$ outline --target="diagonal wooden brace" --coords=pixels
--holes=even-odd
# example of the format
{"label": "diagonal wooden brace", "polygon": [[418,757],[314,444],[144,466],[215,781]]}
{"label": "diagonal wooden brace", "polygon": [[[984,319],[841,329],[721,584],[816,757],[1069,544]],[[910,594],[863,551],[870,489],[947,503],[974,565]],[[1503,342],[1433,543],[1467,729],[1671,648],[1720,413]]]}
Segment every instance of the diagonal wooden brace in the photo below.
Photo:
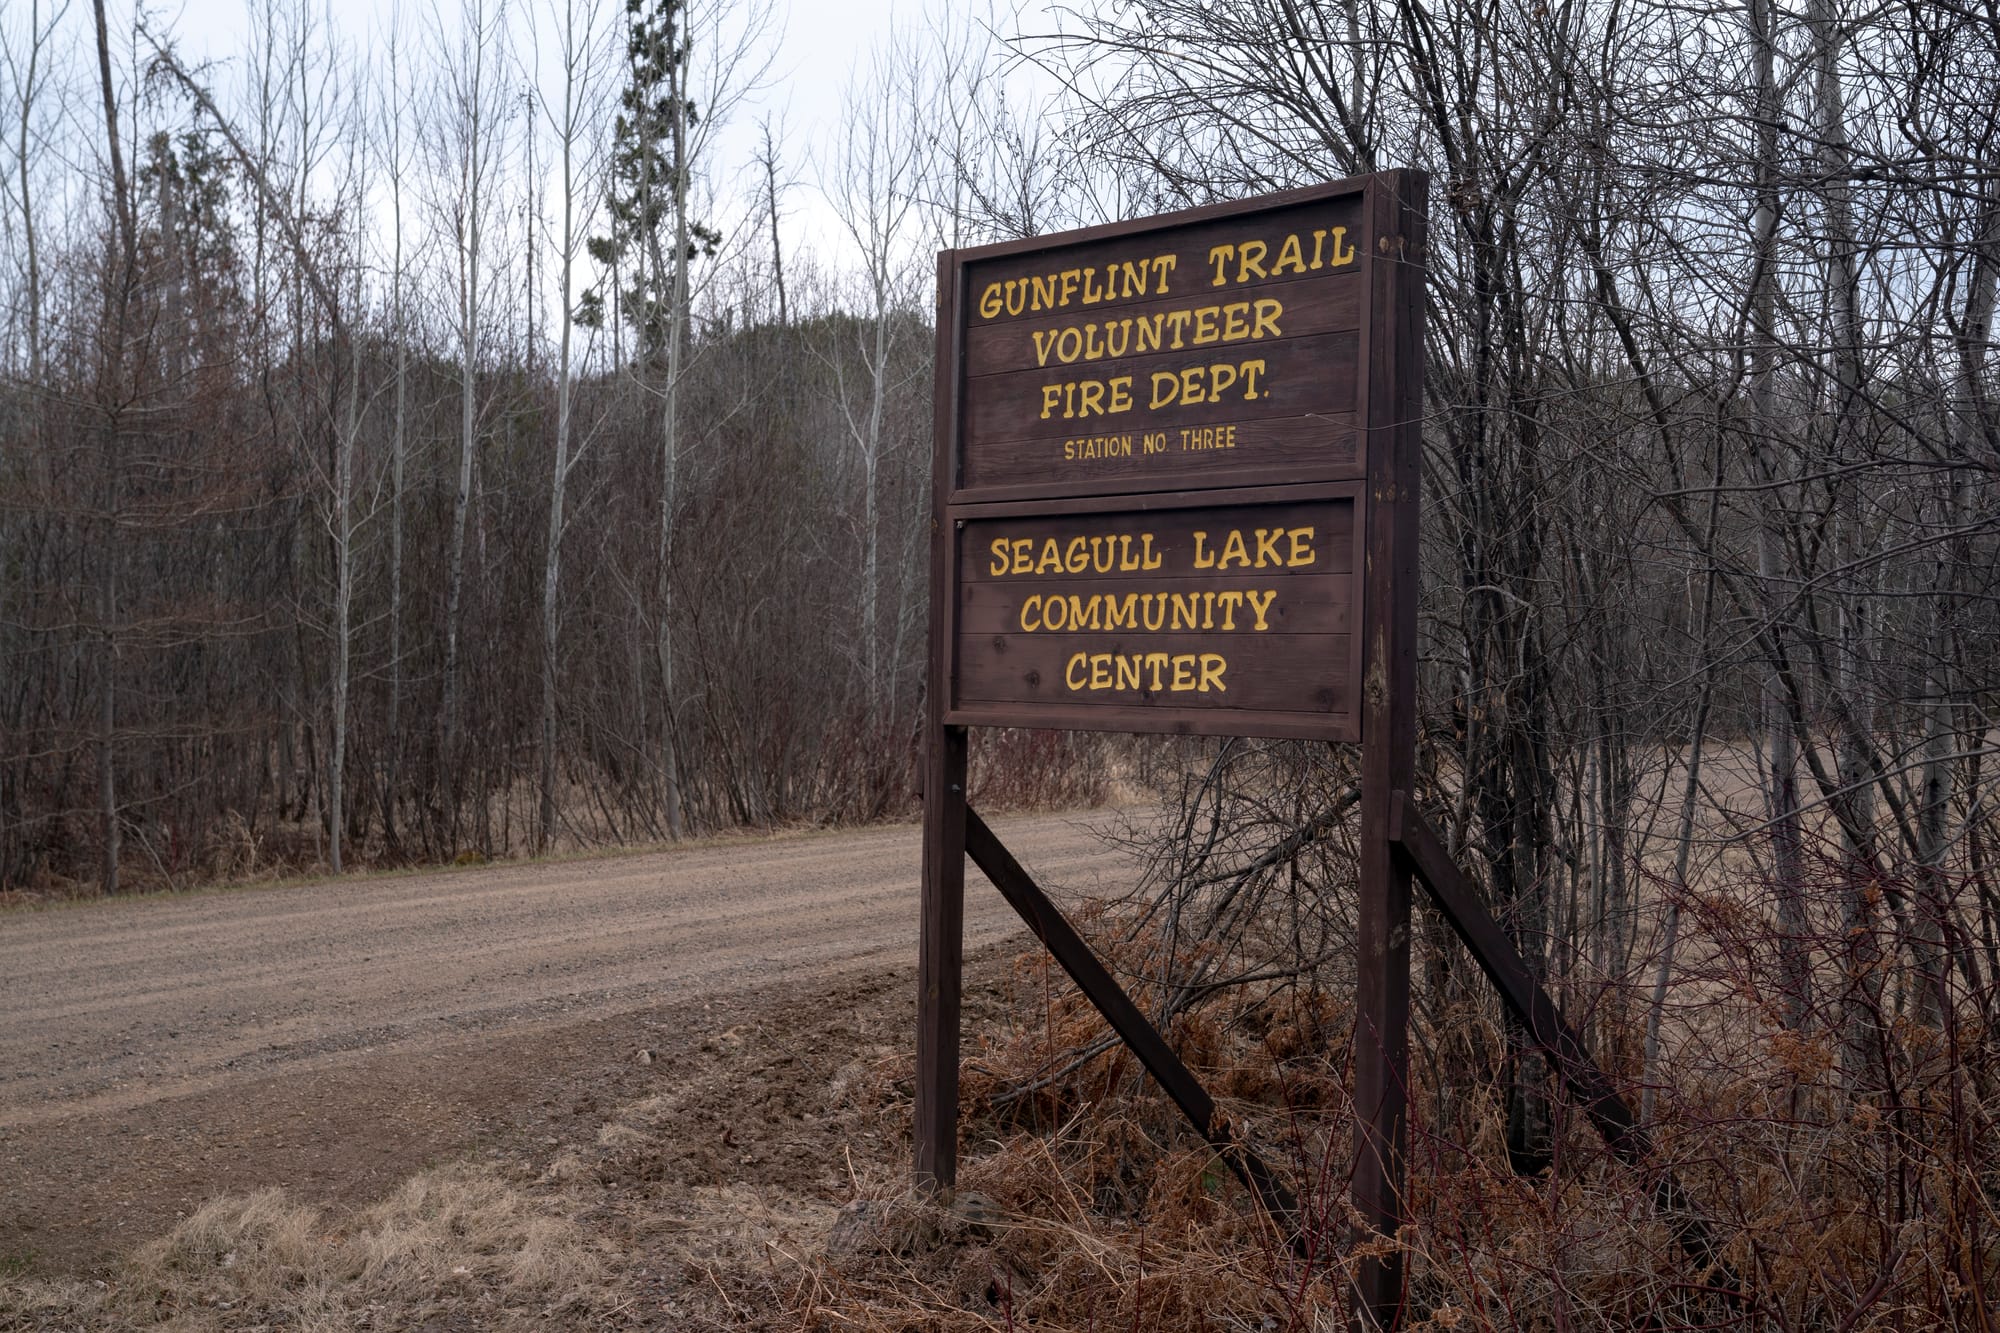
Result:
{"label": "diagonal wooden brace", "polygon": [[1295,1251],[1307,1248],[1295,1199],[1256,1153],[1233,1134],[1204,1088],[1060,912],[976,813],[967,808],[965,851],[1015,910],[1219,1156],[1287,1233]]}
{"label": "diagonal wooden brace", "polygon": [[1404,791],[1392,793],[1389,839],[1430,892],[1432,899],[1530,1036],[1552,1058],[1561,1079],[1613,1153],[1648,1182],[1657,1207],[1668,1220],[1678,1243],[1698,1265],[1715,1270],[1711,1285],[1735,1302],[1742,1299],[1742,1281],[1721,1257],[1710,1225],[1667,1166],[1658,1161],[1653,1141],[1572,1028],[1501,927],[1481,904],[1473,887]]}

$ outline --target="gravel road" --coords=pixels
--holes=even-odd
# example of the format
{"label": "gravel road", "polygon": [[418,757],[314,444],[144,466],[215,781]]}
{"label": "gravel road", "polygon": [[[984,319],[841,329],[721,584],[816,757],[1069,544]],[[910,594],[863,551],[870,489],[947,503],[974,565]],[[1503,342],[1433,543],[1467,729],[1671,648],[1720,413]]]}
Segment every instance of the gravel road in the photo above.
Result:
{"label": "gravel road", "polygon": [[[279,1184],[361,1199],[423,1163],[523,1134],[554,1134],[583,1126],[621,1087],[589,1076],[630,1063],[634,1053],[771,1003],[808,1004],[831,983],[865,974],[908,978],[916,947],[919,830],[911,826],[729,841],[650,854],[382,877],[0,914],[0,1265],[81,1272],[215,1192]],[[1128,881],[1133,863],[1093,831],[1100,818],[1043,816],[999,821],[995,827],[1027,866],[1052,886],[1107,891]],[[971,871],[966,916],[968,949],[1024,934],[1000,899]]]}

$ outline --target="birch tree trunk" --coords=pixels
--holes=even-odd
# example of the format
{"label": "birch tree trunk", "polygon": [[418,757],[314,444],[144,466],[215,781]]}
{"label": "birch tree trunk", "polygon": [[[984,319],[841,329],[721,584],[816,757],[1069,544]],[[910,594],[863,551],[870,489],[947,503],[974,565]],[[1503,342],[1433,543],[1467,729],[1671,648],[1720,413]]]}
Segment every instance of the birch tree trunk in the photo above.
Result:
{"label": "birch tree trunk", "polygon": [[558,816],[556,792],[560,642],[559,596],[567,480],[576,458],[572,446],[575,383],[573,345],[573,291],[576,261],[584,239],[577,208],[580,176],[595,180],[594,161],[579,160],[589,151],[584,135],[594,122],[593,96],[597,35],[588,18],[579,16],[579,0],[564,0],[559,45],[564,78],[559,112],[543,96],[540,106],[554,124],[558,143],[561,208],[557,294],[560,305],[555,387],[557,410],[541,599],[542,658],[541,669],[539,807],[535,846],[545,852],[553,840]]}
{"label": "birch tree trunk", "polygon": [[466,535],[478,441],[478,364],[481,351],[484,218],[495,127],[486,65],[497,38],[498,19],[478,0],[467,13],[468,32],[454,52],[447,46],[446,70],[456,171],[452,211],[456,291],[455,313],[461,387],[458,462],[448,559],[440,756],[448,800],[446,835],[448,847],[456,847],[463,790],[461,755],[461,641],[465,580]]}
{"label": "birch tree trunk", "polygon": [[390,444],[391,458],[388,687],[386,714],[387,773],[381,800],[386,848],[393,857],[401,851],[394,810],[400,786],[403,739],[401,713],[403,689],[403,616],[406,471],[408,425],[409,331],[406,317],[403,190],[404,172],[403,111],[405,87],[402,75],[400,32],[392,30],[389,46],[390,76],[390,135],[388,171],[391,220],[390,319],[394,344],[393,417]]}

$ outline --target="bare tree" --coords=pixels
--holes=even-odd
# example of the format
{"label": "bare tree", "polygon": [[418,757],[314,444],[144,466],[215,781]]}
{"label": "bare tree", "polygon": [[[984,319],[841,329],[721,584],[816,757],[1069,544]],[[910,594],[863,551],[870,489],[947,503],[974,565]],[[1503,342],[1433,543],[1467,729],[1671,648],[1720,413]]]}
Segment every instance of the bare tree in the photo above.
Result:
{"label": "bare tree", "polygon": [[603,104],[604,33],[596,26],[594,9],[580,0],[563,0],[559,10],[552,1],[545,11],[557,57],[560,91],[538,86],[534,95],[556,143],[560,225],[551,245],[556,259],[555,298],[558,304],[558,347],[555,371],[556,417],[541,606],[540,804],[536,842],[544,850],[553,839],[558,815],[556,789],[561,547],[568,520],[565,505],[568,480],[588,440],[572,444],[577,361],[574,343],[580,267],[594,199],[600,195]]}
{"label": "bare tree", "polygon": [[889,441],[887,413],[899,360],[896,342],[900,330],[917,332],[903,315],[914,305],[907,275],[923,270],[911,261],[922,135],[920,125],[929,89],[928,73],[914,50],[894,44],[877,54],[865,82],[850,90],[837,148],[820,183],[861,257],[861,281],[867,319],[857,326],[866,381],[858,395],[849,393],[839,361],[833,362],[840,384],[843,418],[860,470],[858,662],[866,704],[865,725],[870,735],[881,733],[887,707],[886,638],[881,603],[884,576],[881,480]]}
{"label": "bare tree", "polygon": [[480,437],[479,376],[486,335],[484,304],[490,279],[485,248],[504,130],[504,0],[472,0],[455,31],[441,7],[431,12],[432,55],[439,78],[426,136],[431,158],[431,178],[442,191],[431,203],[452,246],[450,282],[460,382],[457,480],[452,510],[444,632],[445,641],[438,755],[448,793],[448,840],[457,840],[460,797],[461,641],[466,570],[466,537]]}

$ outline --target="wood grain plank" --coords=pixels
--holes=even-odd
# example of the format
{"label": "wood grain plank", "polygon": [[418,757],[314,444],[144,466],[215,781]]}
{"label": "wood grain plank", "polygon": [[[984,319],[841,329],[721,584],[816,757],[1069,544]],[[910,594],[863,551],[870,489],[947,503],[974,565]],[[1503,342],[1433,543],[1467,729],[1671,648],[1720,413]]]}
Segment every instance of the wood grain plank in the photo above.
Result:
{"label": "wood grain plank", "polygon": [[[1176,432],[1182,428],[1351,412],[1356,404],[1358,336],[1350,331],[1252,344],[1209,347],[1130,357],[1083,367],[1036,368],[983,377],[966,385],[965,449],[969,454],[1005,440],[1045,438],[1064,431],[1074,435]],[[1094,406],[1083,386],[1097,385]],[[1119,411],[1120,393],[1129,396],[1129,406]]]}
{"label": "wood grain plank", "polygon": [[[1258,630],[1258,617],[1239,602],[1218,605],[1212,595],[1193,609],[1202,616],[1203,636],[1247,637],[1300,634],[1349,634],[1354,628],[1355,590],[1353,577],[1343,574],[1282,574],[1258,582],[1248,577],[1235,581],[1187,577],[1155,580],[1147,589],[1184,598],[1206,592],[1276,591],[1263,616],[1268,630]],[[1085,623],[1105,623],[1105,598],[1118,598],[1123,617],[1143,626],[1147,612],[1158,610],[1159,604],[1122,606],[1126,598],[1142,598],[1129,581],[1106,579],[1053,579],[1030,584],[1000,580],[962,582],[957,630],[962,640],[1021,632],[1064,633],[1079,620],[1073,608],[1082,607]],[[1063,599],[1062,628],[1050,631],[1041,610],[1049,599]],[[1172,605],[1159,612],[1163,624],[1174,624]]]}
{"label": "wood grain plank", "polygon": [[1353,685],[1330,665],[1346,658],[1349,635],[1296,634],[1231,641],[1218,636],[1081,634],[1045,637],[1014,634],[981,636],[976,650],[960,636],[958,706],[997,703],[1080,705],[1094,702],[1133,708],[1212,709],[1345,713],[1354,707]]}
{"label": "wood grain plank", "polygon": [[[1201,290],[981,325],[967,330],[967,380],[1018,370],[1068,368],[1074,370],[1144,349],[1148,333],[1157,331],[1154,350],[1203,352],[1214,347],[1264,346],[1276,340],[1358,330],[1362,287],[1359,265],[1334,272],[1260,284],[1251,289]],[[1218,336],[1197,342],[1204,326]]]}
{"label": "wood grain plank", "polygon": [[[1299,234],[1308,274],[1340,273],[1331,235],[1319,240],[1316,256],[1314,232],[1346,227],[1343,243],[1351,247],[1360,230],[1361,200],[1351,189],[1254,212],[1224,207],[1156,217],[1146,225],[1126,225],[1111,233],[1085,232],[967,253],[968,321],[971,328],[1062,312],[1082,313],[1118,301],[1129,288],[1124,273],[1109,270],[1170,253],[1175,260],[1165,271],[1166,295],[1177,296],[1227,290],[1255,290],[1299,275],[1288,263],[1272,276],[1284,254],[1285,237]],[[1264,277],[1230,257],[1219,284],[1210,257],[1213,246],[1261,244]],[[1046,281],[1043,291],[1017,285],[1011,303],[1004,284],[1029,284],[1038,276]],[[1080,277],[1066,288],[1046,280],[1072,270]],[[1157,271],[1144,276],[1148,295],[1158,294]],[[1003,287],[996,301],[987,294],[994,283]],[[1089,300],[1092,287],[1110,299]],[[1082,278],[1083,270],[1094,270],[1094,283]]]}
{"label": "wood grain plank", "polygon": [[1148,451],[1145,431],[1110,429],[1094,423],[1085,429],[985,441],[964,456],[963,483],[969,487],[1025,486],[1047,493],[1070,486],[1097,492],[1137,482],[1156,488],[1192,488],[1230,484],[1260,468],[1289,481],[1361,476],[1361,438],[1352,412],[1323,412],[1289,417],[1239,418],[1208,426],[1209,432],[1228,427],[1223,435],[1183,435],[1203,428],[1194,425],[1168,427],[1157,451]]}

